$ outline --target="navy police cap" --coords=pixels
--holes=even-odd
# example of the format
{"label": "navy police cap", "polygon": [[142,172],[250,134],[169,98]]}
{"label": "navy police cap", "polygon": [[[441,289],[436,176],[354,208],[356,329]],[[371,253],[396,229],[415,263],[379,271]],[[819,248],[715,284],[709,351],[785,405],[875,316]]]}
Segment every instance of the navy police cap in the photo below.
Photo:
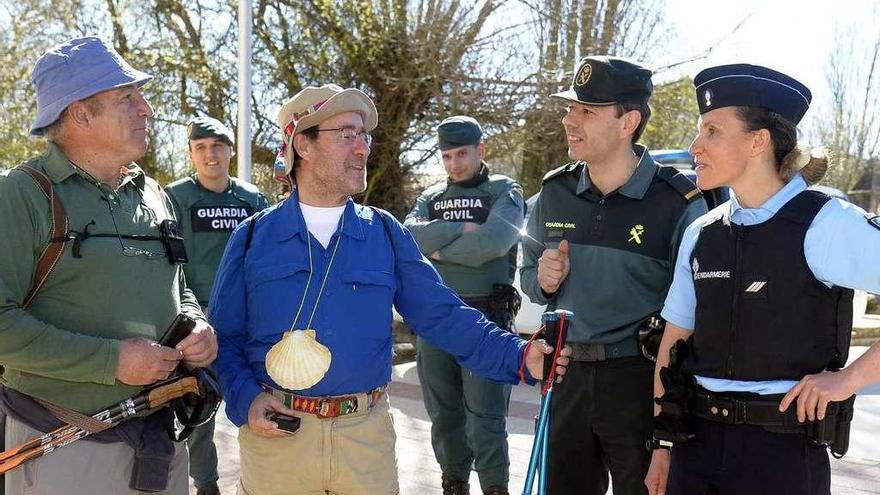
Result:
{"label": "navy police cap", "polygon": [[588,56],[581,60],[574,74],[571,87],[568,91],[553,94],[550,96],[589,105],[609,105],[619,103],[646,103],[653,91],[652,71],[638,64],[625,59],[609,56]]}
{"label": "navy police cap", "polygon": [[733,64],[707,68],[696,75],[694,82],[700,113],[703,114],[715,109],[729,106],[762,107],[778,114],[797,125],[808,109],[812,96],[810,90],[800,82],[782,73],[765,67],[747,64]]}
{"label": "navy police cap", "polygon": [[188,135],[189,141],[206,138],[217,138],[224,142],[230,146],[234,146],[234,136],[232,130],[218,120],[207,116],[200,116],[191,120],[188,125]]}
{"label": "navy police cap", "polygon": [[480,125],[474,118],[463,115],[457,115],[445,119],[438,125],[437,130],[439,147],[443,151],[469,145],[476,145],[481,142],[483,133]]}

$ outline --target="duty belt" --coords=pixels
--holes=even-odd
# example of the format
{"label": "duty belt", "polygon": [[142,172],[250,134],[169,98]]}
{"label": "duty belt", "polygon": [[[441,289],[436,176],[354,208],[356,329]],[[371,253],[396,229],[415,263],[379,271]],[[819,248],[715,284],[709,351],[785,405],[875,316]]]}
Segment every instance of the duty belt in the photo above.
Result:
{"label": "duty belt", "polygon": [[620,342],[609,344],[583,343],[568,343],[572,350],[571,360],[577,362],[596,362],[605,361],[611,359],[635,356],[641,355],[634,339],[628,338]]}
{"label": "duty belt", "polygon": [[359,412],[365,412],[360,409],[359,402],[366,405],[366,410],[371,409],[378,401],[384,393],[385,387],[381,386],[363,393],[339,396],[332,396],[314,397],[302,396],[275,389],[265,384],[261,384],[264,391],[279,399],[284,406],[300,412],[314,415],[320,418],[332,418],[349,415]]}
{"label": "duty belt", "polygon": [[[795,405],[790,406],[784,413],[779,411],[779,400],[743,399],[720,396],[705,392],[697,392],[688,403],[690,413],[697,417],[711,421],[734,425],[745,424],[766,427],[787,427],[797,428],[805,426],[797,420]],[[828,411],[830,415],[834,404],[830,403]]]}

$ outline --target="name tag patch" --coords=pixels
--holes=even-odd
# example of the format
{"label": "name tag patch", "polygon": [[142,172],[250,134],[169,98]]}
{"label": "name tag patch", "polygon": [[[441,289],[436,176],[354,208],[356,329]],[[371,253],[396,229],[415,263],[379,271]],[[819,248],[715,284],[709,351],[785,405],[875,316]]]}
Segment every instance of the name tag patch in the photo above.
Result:
{"label": "name tag patch", "polygon": [[194,232],[231,231],[243,220],[249,217],[252,213],[251,208],[243,206],[203,206],[190,209],[192,228]]}
{"label": "name tag patch", "polygon": [[491,196],[486,196],[447,198],[443,198],[432,200],[429,204],[429,218],[432,220],[442,220],[456,222],[471,222],[483,224],[487,219],[491,208]]}

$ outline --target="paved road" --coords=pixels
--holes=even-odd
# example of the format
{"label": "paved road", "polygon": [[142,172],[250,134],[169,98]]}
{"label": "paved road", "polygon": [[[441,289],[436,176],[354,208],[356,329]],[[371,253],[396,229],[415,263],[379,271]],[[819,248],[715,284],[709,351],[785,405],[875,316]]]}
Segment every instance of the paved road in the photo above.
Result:
{"label": "paved road", "polygon": [[[389,388],[398,439],[397,454],[402,495],[440,495],[440,471],[430,446],[430,424],[422,402],[420,389],[414,363],[395,366],[393,381]],[[833,478],[833,495],[880,495],[880,385],[864,390],[858,400],[850,451],[844,460],[832,460]],[[537,411],[539,399],[537,389],[518,385],[512,393],[508,429],[510,433],[511,477],[511,493],[521,493],[532,442],[533,418]],[[238,472],[237,432],[222,413],[218,416],[216,437],[220,459],[221,488],[225,495],[234,495]],[[471,475],[472,495],[480,494],[476,475]],[[864,349],[854,349],[854,358]]]}

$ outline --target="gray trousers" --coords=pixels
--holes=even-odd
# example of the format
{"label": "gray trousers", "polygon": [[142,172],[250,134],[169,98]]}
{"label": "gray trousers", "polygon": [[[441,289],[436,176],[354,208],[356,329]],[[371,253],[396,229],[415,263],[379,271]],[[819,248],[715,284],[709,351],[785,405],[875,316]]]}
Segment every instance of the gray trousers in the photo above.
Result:
{"label": "gray trousers", "polygon": [[[133,495],[141,493],[130,489],[129,485],[134,459],[134,449],[123,443],[101,443],[79,440],[6,473],[5,478],[6,493],[24,495]],[[188,495],[188,459],[185,445],[175,444],[175,456],[172,462],[168,485],[161,495]],[[6,445],[13,447],[43,434],[10,417],[6,418]]]}

